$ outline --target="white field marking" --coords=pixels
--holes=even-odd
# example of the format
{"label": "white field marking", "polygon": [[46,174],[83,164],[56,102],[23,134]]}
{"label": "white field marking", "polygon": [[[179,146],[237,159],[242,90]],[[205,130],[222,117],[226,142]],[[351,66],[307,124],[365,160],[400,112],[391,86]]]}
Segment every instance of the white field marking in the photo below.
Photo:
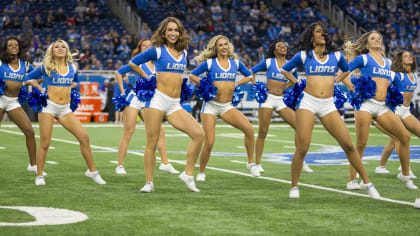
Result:
{"label": "white field marking", "polygon": [[7,149],[4,147],[0,147],[0,149]]}
{"label": "white field marking", "polygon": [[46,163],[51,164],[56,164],[54,165],[59,164],[57,162],[53,161],[46,161]]}
{"label": "white field marking", "polygon": [[88,219],[88,216],[80,212],[64,209],[53,208],[45,207],[39,207],[17,206],[0,206],[0,208],[7,209],[17,210],[25,212],[29,214],[35,218],[35,221],[27,222],[16,223],[12,222],[0,222],[0,226],[34,226],[51,225],[55,225],[70,224],[84,221]]}
{"label": "white field marking", "polygon": [[[303,186],[316,189],[334,192],[350,195],[364,197],[369,198],[368,194],[363,194],[346,191],[325,187],[309,184],[299,183],[300,186]],[[206,168],[208,169],[234,174],[251,177],[251,178],[255,178],[251,174],[219,168],[207,166]],[[414,203],[386,198],[382,197],[376,200],[379,200],[394,203],[406,205],[414,206]],[[261,179],[290,184],[291,184],[291,181],[268,177],[261,176],[257,179]],[[68,143],[72,144],[79,145],[79,143],[72,141],[61,139],[53,138],[52,140],[60,142]],[[6,130],[0,129],[0,132],[13,133],[11,134],[23,135],[23,133]],[[176,163],[186,165],[186,161],[174,160],[168,160],[172,163]],[[105,150],[112,150],[112,148],[97,146],[95,145],[91,145],[92,147],[101,148]],[[143,155],[140,153],[135,153],[128,152],[135,155]],[[200,167],[197,164],[196,167]],[[40,136],[35,136],[38,137]]]}
{"label": "white field marking", "polygon": [[118,161],[109,161],[109,162],[114,164],[118,164]]}
{"label": "white field marking", "polygon": [[290,146],[286,145],[282,147],[287,148],[295,149],[295,146]]}
{"label": "white field marking", "polygon": [[55,147],[51,146],[50,145],[49,149],[52,150],[57,149]]}
{"label": "white field marking", "polygon": [[[299,183],[299,186],[303,186],[316,189],[328,191],[345,194],[350,195],[363,197],[370,198],[367,194],[362,194],[349,191],[342,190],[326,187],[309,184]],[[207,166],[206,169],[209,169],[227,173],[230,173],[249,177],[254,178],[251,174],[235,171],[219,168],[211,167]],[[414,206],[414,203],[386,198],[382,197],[379,199],[371,199],[374,200],[379,200],[388,202],[401,204],[405,205]],[[257,179],[261,179],[288,184],[291,184],[291,181],[287,180],[285,180],[269,177],[259,176],[261,177],[255,178]],[[175,163],[184,164],[185,162],[184,163],[176,160],[171,160],[171,162]],[[196,165],[197,167],[200,165]]]}
{"label": "white field marking", "polygon": [[[110,152],[118,152],[118,150],[114,148],[98,146],[96,145],[92,145],[91,143],[91,148],[94,148],[106,150]],[[80,143],[78,142],[67,140],[55,138],[51,138],[52,141],[54,141],[66,143],[78,145],[80,145]],[[19,135],[24,135],[23,133],[19,132],[12,131],[8,130],[0,129],[0,133],[1,132],[9,133]],[[140,156],[144,156],[143,153],[131,151],[127,151],[128,153]],[[35,135],[36,139],[37,138],[41,137],[39,135]]]}
{"label": "white field marking", "polygon": [[243,146],[236,146],[236,148],[241,149],[245,149],[245,147]]}

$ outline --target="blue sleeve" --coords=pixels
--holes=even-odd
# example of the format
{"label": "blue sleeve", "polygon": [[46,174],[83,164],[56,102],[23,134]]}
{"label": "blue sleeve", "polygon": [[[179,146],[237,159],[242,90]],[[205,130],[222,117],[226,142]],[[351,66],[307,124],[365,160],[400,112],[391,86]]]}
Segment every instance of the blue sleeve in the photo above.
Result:
{"label": "blue sleeve", "polygon": [[40,67],[35,70],[34,70],[27,75],[27,80],[40,79],[41,79],[44,74],[44,71],[42,70],[43,66]]}
{"label": "blue sleeve", "polygon": [[348,65],[349,69],[349,71],[352,71],[363,66],[364,65],[363,61],[363,57],[360,55],[358,56],[351,61]]}
{"label": "blue sleeve", "polygon": [[297,79],[298,79],[298,74],[297,69],[296,67],[293,71],[292,75]]}
{"label": "blue sleeve", "polygon": [[137,55],[133,58],[132,58],[130,62],[136,65],[139,65],[147,62],[153,60],[157,60],[157,52],[155,47],[152,47],[147,50]]}
{"label": "blue sleeve", "polygon": [[239,62],[239,66],[238,70],[246,77],[248,77],[252,75],[250,70],[240,61]]}
{"label": "blue sleeve", "polygon": [[294,68],[296,68],[301,65],[303,65],[303,63],[301,57],[301,52],[298,52],[298,53],[294,55],[292,59],[282,66],[284,67],[280,68],[285,71],[290,71]]}
{"label": "blue sleeve", "polygon": [[262,60],[262,61],[253,67],[251,69],[252,73],[254,73],[254,74],[260,71],[265,71],[267,69],[266,60]]}
{"label": "blue sleeve", "polygon": [[74,77],[73,82],[75,83],[79,83],[78,71],[77,70],[74,74]]}
{"label": "blue sleeve", "polygon": [[[117,82],[115,83],[114,84],[113,97],[116,97],[121,94],[121,92],[118,84]],[[124,88],[124,84],[123,82],[123,86]]]}
{"label": "blue sleeve", "polygon": [[122,75],[127,73],[131,71],[132,71],[132,70],[129,65],[125,65],[121,67],[117,70],[117,74],[118,73]]}
{"label": "blue sleeve", "polygon": [[392,82],[393,86],[397,87],[402,93],[404,91],[404,87],[401,81],[401,78],[400,73],[398,73],[396,72]]}
{"label": "blue sleeve", "polygon": [[344,72],[348,72],[349,70],[349,66],[343,55],[340,52],[340,58],[338,62],[338,67]]}
{"label": "blue sleeve", "polygon": [[193,70],[192,70],[191,74],[198,76],[199,75],[205,72],[208,72],[208,67],[207,60],[203,62],[197,67]]}
{"label": "blue sleeve", "polygon": [[32,64],[29,64],[29,69],[28,67],[27,73],[29,73],[33,71],[34,69],[34,68]]}

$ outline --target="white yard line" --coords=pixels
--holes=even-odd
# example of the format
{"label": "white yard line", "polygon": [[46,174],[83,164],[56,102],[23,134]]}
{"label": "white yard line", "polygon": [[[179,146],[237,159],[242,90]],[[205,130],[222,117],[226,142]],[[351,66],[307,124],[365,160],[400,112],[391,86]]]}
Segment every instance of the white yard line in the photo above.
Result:
{"label": "white yard line", "polygon": [[[347,191],[326,187],[311,184],[299,183],[299,186],[303,186],[316,189],[344,194],[356,196],[369,198],[368,194],[363,194]],[[218,171],[228,173],[255,178],[251,174],[242,172],[219,168],[206,166],[208,167],[205,168]],[[382,197],[376,200],[394,203],[405,205],[413,206],[415,203],[386,198]],[[289,180],[277,179],[278,178],[267,177],[261,176],[256,179],[262,179],[277,182],[288,184],[292,184]],[[78,145],[80,143],[72,141],[63,139],[52,138],[53,141],[61,142]],[[99,149],[107,150],[115,152],[115,148],[104,147],[102,146],[92,145],[90,146]],[[1,132],[19,135],[23,135],[23,133],[8,130],[0,129],[0,133]],[[185,165],[185,161],[175,160],[170,160],[170,162]],[[138,152],[128,152],[131,154],[142,156],[144,155]],[[40,137],[36,135],[37,139]]]}

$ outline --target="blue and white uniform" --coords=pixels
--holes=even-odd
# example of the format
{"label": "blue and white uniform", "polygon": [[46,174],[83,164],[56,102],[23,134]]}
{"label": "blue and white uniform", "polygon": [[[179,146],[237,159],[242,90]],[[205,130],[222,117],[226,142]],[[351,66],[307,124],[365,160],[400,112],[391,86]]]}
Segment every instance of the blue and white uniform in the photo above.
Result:
{"label": "blue and white uniform", "polygon": [[[45,66],[41,65],[40,67],[28,74],[28,80],[37,79],[43,77],[44,79],[44,83],[48,87],[52,86],[59,87],[71,87],[73,83],[78,83],[79,81],[78,76],[78,72],[76,66],[72,64],[67,65],[68,70],[66,74],[60,74],[52,70],[49,77],[45,70]],[[41,112],[48,113],[52,115],[57,118],[60,118],[68,113],[72,112],[70,108],[70,103],[66,104],[57,104],[48,99],[47,106],[43,108]]]}
{"label": "blue and white uniform", "polygon": [[[0,78],[6,81],[6,80],[19,82],[23,82],[27,80],[26,74],[30,72],[34,69],[32,65],[28,62],[22,61],[24,60],[19,60],[19,65],[18,69],[14,70],[9,64],[3,63],[0,59]],[[1,109],[7,112],[8,111],[13,110],[19,107],[21,107],[20,103],[18,101],[18,97],[8,97],[4,95],[0,97],[0,109]]]}
{"label": "blue and white uniform", "polygon": [[[352,71],[356,69],[360,69],[361,75],[372,77],[370,78],[376,77],[381,78],[387,80],[391,83],[393,83],[395,75],[391,70],[391,62],[388,58],[382,57],[383,61],[384,61],[384,65],[380,65],[370,54],[362,54],[353,59],[349,64],[349,70]],[[364,101],[360,107],[360,111],[366,111],[370,113],[374,117],[378,117],[384,114],[389,111],[390,111],[388,107],[384,101],[379,101],[375,99],[371,98],[370,100]]]}
{"label": "blue and white uniform", "polygon": [[[418,84],[417,77],[416,73],[411,73],[414,79],[414,82],[412,81],[407,73],[395,72],[395,79],[401,81],[403,92],[407,92],[412,93],[414,92]],[[410,110],[410,106],[405,106],[402,104],[398,106],[397,105],[395,112],[401,119],[404,119],[411,115]]]}
{"label": "blue and white uniform", "polygon": [[[303,66],[306,76],[335,76],[339,69],[346,73],[349,69],[349,67],[341,52],[332,52],[327,55],[327,59],[323,62],[320,61],[313,52],[311,49],[307,55],[306,51],[301,51],[297,53],[294,57],[283,66],[281,70],[286,71],[290,71],[294,68],[296,68],[299,66]],[[303,109],[308,110],[312,112],[319,117],[322,117],[336,110],[334,102],[334,97],[324,98],[320,98],[313,96],[309,94],[304,91],[301,95],[297,104],[296,109]]]}
{"label": "blue and white uniform", "polygon": [[[129,103],[129,107],[132,107],[140,111],[145,105],[146,103],[139,100],[138,99],[134,91],[132,91],[127,95],[126,99]],[[147,77],[154,76],[156,75],[155,70],[150,68],[149,67],[146,63],[139,65],[139,67],[146,73]],[[125,65],[123,66],[117,70],[117,74],[118,73],[122,75],[131,71],[133,70],[128,66],[130,65]],[[137,73],[134,73],[136,81],[137,80],[141,78]]]}
{"label": "blue and white uniform", "polygon": [[[130,62],[136,65],[144,64],[149,61],[154,61],[155,65],[155,72],[167,72],[174,73],[183,74],[186,68],[187,64],[187,53],[185,49],[179,59],[174,58],[170,53],[166,46],[162,46],[160,47],[152,47],[145,51],[132,58]],[[162,111],[167,115],[182,109],[180,102],[180,98],[173,98],[163,93],[156,89],[155,93],[153,97],[150,101],[146,103],[144,107],[149,108],[153,108],[158,109]]]}
{"label": "blue and white uniform", "polygon": [[[255,74],[260,71],[266,71],[267,76],[267,80],[273,80],[287,83],[290,81],[281,73],[281,69],[278,65],[276,58],[268,58],[251,68],[251,71]],[[269,108],[274,110],[279,111],[287,107],[283,100],[283,96],[274,95],[269,93],[265,102],[261,104],[259,104],[259,108]],[[297,68],[295,68],[290,72],[298,79]]]}
{"label": "blue and white uniform", "polygon": [[[217,81],[227,81],[235,83],[237,74],[238,71],[242,73],[246,78],[252,75],[242,62],[237,59],[230,58],[228,61],[229,65],[228,69],[224,69],[218,62],[217,58],[211,58],[203,62],[190,73],[197,76],[203,73],[207,72],[208,75],[212,82]],[[202,108],[201,113],[212,114],[216,116],[222,115],[229,110],[234,108],[231,102],[221,103],[213,101],[204,102]]]}

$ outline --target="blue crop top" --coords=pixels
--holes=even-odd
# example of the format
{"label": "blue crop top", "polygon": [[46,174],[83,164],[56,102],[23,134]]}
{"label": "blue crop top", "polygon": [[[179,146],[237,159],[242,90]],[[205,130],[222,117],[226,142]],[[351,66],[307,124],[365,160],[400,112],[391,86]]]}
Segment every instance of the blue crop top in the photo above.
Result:
{"label": "blue crop top", "polygon": [[203,62],[190,73],[197,76],[207,71],[209,76],[212,81],[230,81],[235,82],[237,73],[239,70],[246,78],[252,75],[251,73],[245,66],[242,62],[236,59],[230,58],[229,61],[229,68],[225,69],[221,67],[217,59],[218,58],[211,58]]}
{"label": "blue crop top", "polygon": [[308,57],[305,51],[301,51],[294,55],[292,59],[285,64],[282,68],[283,71],[290,71],[294,68],[303,65],[305,70],[306,76],[335,76],[339,68],[344,72],[347,72],[349,69],[348,65],[341,52],[338,51],[329,53],[325,62],[320,62],[316,57],[312,50],[309,51],[310,56]]}
{"label": "blue crop top", "polygon": [[9,64],[3,63],[0,59],[0,76],[3,80],[7,80],[21,82],[27,80],[26,73],[30,72],[34,69],[32,65],[28,62],[22,61],[24,60],[19,60],[19,68],[15,71]]}
{"label": "blue crop top", "polygon": [[138,65],[145,63],[151,60],[155,62],[155,72],[167,72],[178,73],[182,74],[186,68],[187,64],[187,54],[185,49],[182,54],[180,59],[175,59],[170,53],[166,46],[160,47],[152,47],[131,59],[131,63]]}
{"label": "blue crop top", "polygon": [[[156,74],[154,70],[153,72],[146,63],[144,63],[139,66],[145,73],[147,76],[148,77],[149,77]],[[122,75],[127,73],[133,70],[128,66],[130,65],[125,65],[121,67],[117,70],[117,74],[118,73]],[[136,73],[134,73],[136,81],[142,77]]]}
{"label": "blue crop top", "polygon": [[365,75],[371,77],[377,77],[389,80],[390,80],[391,83],[391,61],[387,58],[382,57],[384,61],[385,65],[383,66],[378,63],[370,54],[362,54],[353,59],[349,64],[349,68],[351,72],[352,71],[358,68],[360,69],[362,75]]}
{"label": "blue crop top", "polygon": [[[251,68],[251,70],[254,74],[260,71],[267,71],[267,79],[275,80],[277,81],[284,82],[288,82],[288,79],[280,72],[281,68],[279,68],[276,58],[268,58]],[[298,78],[297,72],[297,68],[293,68],[291,73],[296,77],[294,78]]]}
{"label": "blue crop top", "polygon": [[74,83],[78,83],[79,79],[78,78],[78,73],[76,67],[72,64],[67,64],[68,70],[67,74],[63,75],[58,73],[54,71],[51,72],[51,76],[48,76],[45,70],[45,66],[43,65],[38,68],[30,73],[28,75],[28,80],[37,79],[44,77],[44,83],[48,86],[69,87]]}
{"label": "blue crop top", "polygon": [[401,81],[402,87],[402,91],[405,92],[409,92],[413,93],[415,90],[418,84],[417,79],[417,75],[414,73],[412,73],[413,76],[415,81],[413,82],[412,82],[407,73],[395,72],[395,79],[397,79]]}

